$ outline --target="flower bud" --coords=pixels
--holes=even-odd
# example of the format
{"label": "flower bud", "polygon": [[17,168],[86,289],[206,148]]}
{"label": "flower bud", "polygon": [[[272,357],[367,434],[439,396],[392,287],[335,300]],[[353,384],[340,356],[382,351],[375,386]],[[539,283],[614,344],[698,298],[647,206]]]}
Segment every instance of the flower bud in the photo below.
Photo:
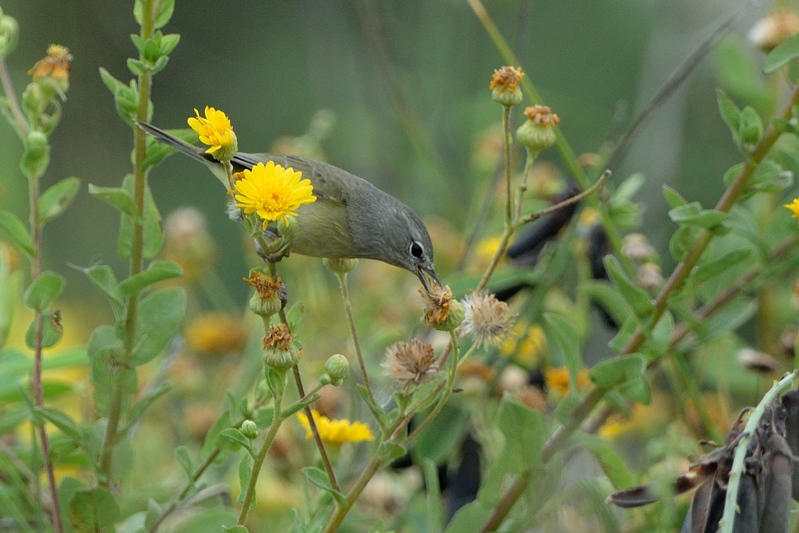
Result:
{"label": "flower bud", "polygon": [[336,386],[340,386],[344,381],[348,375],[349,371],[349,362],[345,356],[340,354],[334,354],[328,358],[324,366],[326,374],[329,376],[331,385]]}
{"label": "flower bud", "polygon": [[235,132],[231,129],[229,133],[229,141],[221,145],[220,148],[212,152],[212,156],[217,160],[221,162],[228,162],[238,153],[237,138]]}
{"label": "flower bud", "polygon": [[299,361],[299,351],[293,343],[293,337],[285,324],[278,324],[270,327],[263,340],[263,358],[265,365],[280,371],[284,371],[294,366]]}
{"label": "flower bud", "polygon": [[242,424],[240,430],[243,435],[250,440],[257,438],[259,430],[255,422],[251,420],[245,420]]}
{"label": "flower bud", "polygon": [[516,105],[520,103],[522,99],[522,92],[518,85],[521,81],[524,75],[521,69],[509,66],[505,66],[494,71],[489,87],[492,91],[492,99],[504,106],[508,107]]}
{"label": "flower bud", "polygon": [[12,17],[5,15],[0,10],[0,58],[6,57],[15,49],[18,39],[18,22]]}
{"label": "flower bud", "polygon": [[531,157],[535,157],[541,150],[548,148],[555,144],[556,138],[554,127],[558,124],[560,120],[557,114],[552,113],[550,108],[546,106],[535,105],[526,108],[524,113],[529,118],[523,125],[518,128],[516,135],[519,142],[526,147]]}
{"label": "flower bud", "polygon": [[346,274],[353,270],[358,265],[358,260],[353,258],[324,258],[323,263],[328,269],[337,274]]}
{"label": "flower bud", "polygon": [[28,135],[25,141],[25,150],[21,162],[21,168],[24,174],[28,176],[41,176],[49,164],[49,155],[50,149],[46,135],[39,131],[33,130]]}

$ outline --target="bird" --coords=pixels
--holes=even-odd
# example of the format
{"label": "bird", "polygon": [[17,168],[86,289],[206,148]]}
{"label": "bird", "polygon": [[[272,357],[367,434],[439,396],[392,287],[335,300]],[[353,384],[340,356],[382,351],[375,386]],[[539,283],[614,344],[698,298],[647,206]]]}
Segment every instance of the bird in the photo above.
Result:
{"label": "bird", "polygon": [[[296,229],[288,251],[302,255],[332,259],[357,258],[377,260],[410,271],[416,275],[426,290],[430,289],[428,276],[441,287],[433,262],[433,246],[428,230],[418,215],[401,201],[376,187],[366,180],[333,165],[298,156],[238,152],[230,161],[235,172],[251,169],[259,163],[272,163],[299,172],[311,182],[316,201],[298,207]],[[149,123],[137,121],[137,125],[157,140],[192,158],[205,164],[223,183],[227,181],[223,165],[201,147],[189,143]]]}

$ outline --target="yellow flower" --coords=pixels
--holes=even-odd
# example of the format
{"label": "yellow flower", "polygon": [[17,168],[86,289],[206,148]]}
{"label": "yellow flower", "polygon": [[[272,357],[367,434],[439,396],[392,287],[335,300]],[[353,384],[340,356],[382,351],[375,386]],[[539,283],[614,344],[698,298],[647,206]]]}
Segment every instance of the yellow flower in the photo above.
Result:
{"label": "yellow flower", "polygon": [[799,218],[799,197],[797,197],[789,204],[785,204],[784,207],[788,209],[792,212],[794,218]]}
{"label": "yellow flower", "polygon": [[518,323],[514,330],[514,336],[518,338],[509,338],[502,347],[500,351],[501,356],[512,357],[513,361],[522,366],[528,368],[532,367],[547,351],[548,347],[545,335],[541,327],[535,324],[530,326],[525,332],[525,325]]}
{"label": "yellow flower", "polygon": [[188,346],[195,353],[202,356],[230,353],[242,353],[248,341],[249,333],[247,328],[242,322],[240,318],[217,312],[209,312],[198,317],[191,321],[186,328],[184,336]]}
{"label": "yellow flower", "polygon": [[237,206],[243,208],[245,214],[256,213],[263,221],[264,229],[270,221],[284,220],[289,216],[298,216],[294,211],[301,205],[316,202],[311,183],[308,179],[301,180],[302,174],[290,168],[285,168],[270,161],[266,165],[259,163],[251,170],[244,170],[242,179],[236,180],[235,185]]}
{"label": "yellow flower", "polygon": [[[325,416],[319,414],[317,410],[312,410],[312,414],[321,438],[324,442],[332,444],[341,444],[347,442],[373,441],[374,437],[368,425],[361,422],[351,422],[345,419],[338,420],[336,419],[332,420]],[[296,414],[299,421],[306,430],[306,439],[312,438],[312,433],[308,418],[303,412]]]}
{"label": "yellow flower", "polygon": [[[546,385],[549,390],[553,391],[560,396],[566,396],[569,391],[569,374],[566,367],[559,367],[557,368],[549,368],[544,371]],[[590,378],[587,369],[579,369],[576,381],[576,390],[586,390],[590,384]]]}
{"label": "yellow flower", "polygon": [[225,113],[212,107],[206,106],[204,112],[206,117],[201,117],[196,108],[194,110],[197,117],[192,117],[187,120],[188,124],[199,136],[200,141],[204,144],[209,146],[205,153],[214,153],[221,149],[227,149],[233,146],[232,154],[227,159],[229,160],[236,151],[235,147],[237,140],[229,119]]}

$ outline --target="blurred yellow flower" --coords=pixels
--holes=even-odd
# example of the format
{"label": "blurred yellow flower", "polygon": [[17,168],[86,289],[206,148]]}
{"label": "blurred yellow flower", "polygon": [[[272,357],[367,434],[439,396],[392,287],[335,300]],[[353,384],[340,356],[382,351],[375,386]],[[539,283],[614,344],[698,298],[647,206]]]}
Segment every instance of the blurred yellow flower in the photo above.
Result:
{"label": "blurred yellow flower", "polygon": [[199,355],[212,355],[233,352],[242,353],[248,341],[249,332],[241,319],[219,312],[209,312],[198,317],[191,321],[186,328],[184,335],[187,344],[192,351]]}
{"label": "blurred yellow flower", "polygon": [[[321,438],[324,442],[332,444],[341,444],[347,442],[373,441],[374,437],[368,425],[361,422],[351,422],[345,419],[330,419],[326,416],[320,415],[318,411],[312,409],[312,414]],[[306,430],[306,438],[309,439],[313,437],[308,418],[303,411],[297,414],[298,420]]]}
{"label": "blurred yellow flower", "polygon": [[243,208],[245,214],[256,213],[263,221],[264,229],[270,221],[284,220],[289,216],[298,216],[294,211],[302,205],[312,203],[316,201],[310,180],[306,179],[302,180],[302,173],[295,171],[291,168],[285,168],[270,161],[266,165],[259,163],[250,170],[243,170],[243,178],[235,181],[237,207]]}
{"label": "blurred yellow flower", "polygon": [[487,263],[493,256],[496,252],[502,240],[500,236],[494,237],[484,239],[479,242],[476,249],[478,258]]}
{"label": "blurred yellow flower", "polygon": [[[569,391],[569,373],[567,367],[550,367],[544,371],[544,375],[547,388],[560,396],[566,396]],[[576,380],[576,390],[586,390],[591,382],[587,368],[584,368],[579,370]]]}
{"label": "blurred yellow flower", "polygon": [[524,333],[523,326],[519,323],[517,328],[514,328],[516,338],[509,338],[502,347],[500,351],[501,356],[510,357],[521,366],[529,368],[533,366],[547,350],[547,342],[543,330],[537,324],[531,325]]}
{"label": "blurred yellow flower", "polygon": [[188,124],[199,136],[200,141],[204,144],[209,146],[205,153],[213,153],[223,148],[227,148],[233,145],[236,141],[236,137],[233,131],[230,120],[225,113],[212,107],[206,106],[204,111],[205,117],[201,117],[196,108],[194,110],[197,117],[192,117],[187,120]]}
{"label": "blurred yellow flower", "polygon": [[792,212],[794,218],[799,218],[799,197],[797,197],[789,204],[785,204],[784,207],[788,209]]}

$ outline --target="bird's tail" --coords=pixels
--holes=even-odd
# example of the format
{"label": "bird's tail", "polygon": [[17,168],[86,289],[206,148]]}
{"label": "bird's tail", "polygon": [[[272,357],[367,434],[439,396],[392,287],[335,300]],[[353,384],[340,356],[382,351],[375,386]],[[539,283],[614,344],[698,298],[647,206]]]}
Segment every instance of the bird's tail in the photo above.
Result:
{"label": "bird's tail", "polygon": [[205,154],[202,148],[187,142],[155,126],[148,123],[136,120],[136,124],[147,133],[151,135],[157,140],[196,160],[203,162],[207,165],[215,163],[214,159],[209,159]]}

